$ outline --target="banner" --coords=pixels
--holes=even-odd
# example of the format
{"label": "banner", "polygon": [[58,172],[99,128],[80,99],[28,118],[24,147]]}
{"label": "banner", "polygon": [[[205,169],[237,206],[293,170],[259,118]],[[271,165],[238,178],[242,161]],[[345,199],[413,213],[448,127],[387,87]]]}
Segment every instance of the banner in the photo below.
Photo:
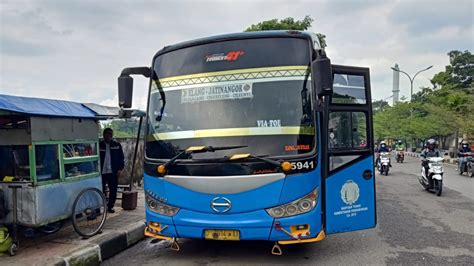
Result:
{"label": "banner", "polygon": [[202,87],[192,88],[185,89],[181,90],[181,103],[191,103],[207,101],[220,100],[240,99],[249,98],[253,97],[252,87],[252,83],[244,83],[240,84],[236,84],[218,85]]}

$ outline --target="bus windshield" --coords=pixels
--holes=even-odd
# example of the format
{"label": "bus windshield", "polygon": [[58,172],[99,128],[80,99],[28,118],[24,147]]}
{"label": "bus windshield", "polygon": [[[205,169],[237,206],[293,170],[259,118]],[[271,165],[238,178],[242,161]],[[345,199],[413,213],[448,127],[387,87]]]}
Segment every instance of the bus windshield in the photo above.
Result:
{"label": "bus windshield", "polygon": [[184,149],[191,146],[218,146],[241,145],[245,147],[233,150],[226,150],[209,153],[193,153],[182,159],[207,159],[220,158],[237,153],[250,153],[254,155],[279,156],[286,157],[313,152],[315,146],[316,132],[310,85],[310,48],[307,40],[296,38],[261,38],[210,43],[176,50],[160,55],[155,59],[153,67],[158,79],[152,82],[149,103],[148,126],[146,148],[146,157],[154,159],[170,159]]}

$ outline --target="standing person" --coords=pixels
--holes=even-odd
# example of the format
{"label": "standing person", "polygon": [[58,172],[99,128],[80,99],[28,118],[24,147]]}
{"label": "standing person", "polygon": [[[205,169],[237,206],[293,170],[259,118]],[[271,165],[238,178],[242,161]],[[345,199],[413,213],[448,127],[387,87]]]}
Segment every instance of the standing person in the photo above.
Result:
{"label": "standing person", "polygon": [[118,183],[118,176],[121,175],[122,171],[124,168],[124,156],[121,144],[113,140],[113,131],[110,127],[103,130],[103,140],[99,143],[102,174],[102,183],[104,193],[107,183],[109,190],[109,197],[107,205],[107,210],[110,214],[115,212],[113,208],[116,200]]}

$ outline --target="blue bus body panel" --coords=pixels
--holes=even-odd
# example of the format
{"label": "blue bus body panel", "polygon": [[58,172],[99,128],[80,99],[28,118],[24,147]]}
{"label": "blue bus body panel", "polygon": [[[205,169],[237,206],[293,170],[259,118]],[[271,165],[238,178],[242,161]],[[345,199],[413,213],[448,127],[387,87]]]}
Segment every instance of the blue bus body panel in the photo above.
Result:
{"label": "blue bus body panel", "polygon": [[213,214],[193,212],[188,210],[180,210],[180,212],[173,218],[179,237],[190,238],[204,238],[204,230],[209,229],[225,229],[240,230],[240,240],[266,240],[269,238],[271,227],[273,223],[273,218],[267,214],[265,210],[256,211],[237,214]]}
{"label": "blue bus body panel", "polygon": [[248,212],[259,210],[278,205],[278,201],[280,196],[284,181],[283,179],[252,190],[234,194],[209,194],[192,191],[166,181],[163,182],[167,196],[167,202],[171,205],[193,211],[205,213],[215,214],[211,207],[211,201],[217,197],[224,197],[228,199],[232,202],[232,208],[225,214],[230,214]]}
{"label": "blue bus body panel", "polygon": [[[284,179],[268,184],[256,189],[240,193],[223,195],[194,192],[158,178],[145,175],[145,191],[152,191],[161,198],[167,199],[165,203],[182,208],[174,217],[167,217],[155,213],[146,208],[146,215],[147,221],[159,222],[168,228],[161,233],[166,236],[188,238],[203,238],[205,229],[221,229],[240,230],[240,240],[291,240],[290,236],[281,231],[273,230],[275,219],[269,215],[265,209],[287,203],[307,195],[320,185],[320,177],[317,173],[318,168],[311,172],[289,176]],[[276,219],[285,230],[290,231],[290,226],[295,225],[309,224],[311,229],[310,237],[314,237],[321,231],[321,195],[320,193],[317,207],[309,213],[286,218]],[[211,200],[219,196],[224,196],[232,201],[232,209],[225,213],[217,214],[210,207]]]}
{"label": "blue bus body panel", "polygon": [[[348,167],[330,175],[326,182],[326,233],[330,234],[332,233],[347,232],[375,227],[376,222],[375,213],[375,178],[373,175],[373,155],[354,163]],[[372,171],[372,177],[369,179],[365,179],[362,174],[366,170]]]}
{"label": "blue bus body panel", "polygon": [[320,177],[320,168],[318,163],[317,167],[314,171],[307,173],[288,176],[285,178],[285,182],[281,193],[280,200],[278,205],[284,204],[293,201],[306,195],[313,191],[316,187],[320,187],[321,178]]}

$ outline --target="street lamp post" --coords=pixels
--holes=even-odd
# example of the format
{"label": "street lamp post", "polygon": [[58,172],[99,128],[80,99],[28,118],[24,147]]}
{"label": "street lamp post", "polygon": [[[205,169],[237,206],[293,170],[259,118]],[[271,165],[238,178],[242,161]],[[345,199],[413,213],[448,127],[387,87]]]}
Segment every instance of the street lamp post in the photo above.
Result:
{"label": "street lamp post", "polygon": [[433,67],[432,65],[428,67],[417,72],[413,77],[413,78],[407,73],[406,72],[401,70],[394,67],[391,67],[392,70],[405,74],[409,79],[411,87],[410,96],[410,101],[412,101],[413,93],[413,86],[414,80],[418,74],[419,74],[424,71],[426,71],[432,68]]}
{"label": "street lamp post", "polygon": [[[399,69],[400,68],[391,67],[392,70],[405,74],[409,79],[411,87],[410,88],[410,102],[412,101],[413,97],[413,86],[414,80],[418,74],[419,74],[432,68],[433,67],[432,65],[430,66],[415,73],[416,74],[412,77],[407,73],[406,72]],[[410,124],[412,123],[412,119],[413,113],[411,109],[410,110]],[[415,144],[412,142],[410,146],[413,148],[413,144]],[[411,140],[413,141],[413,139]]]}

